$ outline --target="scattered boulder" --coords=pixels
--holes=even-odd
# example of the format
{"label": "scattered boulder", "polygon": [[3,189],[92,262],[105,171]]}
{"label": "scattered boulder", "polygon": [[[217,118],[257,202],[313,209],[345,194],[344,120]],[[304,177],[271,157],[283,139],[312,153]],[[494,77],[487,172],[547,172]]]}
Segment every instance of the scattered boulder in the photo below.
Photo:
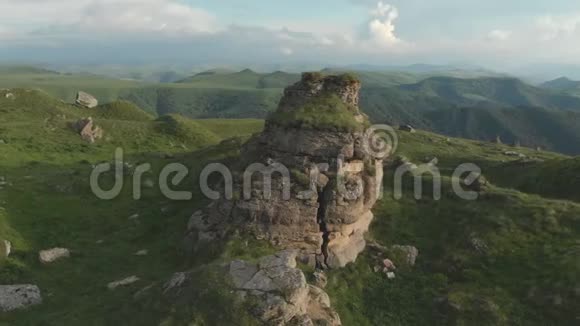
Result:
{"label": "scattered boulder", "polygon": [[74,123],[72,127],[76,132],[80,134],[81,138],[85,141],[92,143],[102,138],[104,133],[102,128],[94,124],[94,120],[90,117],[81,119]]}
{"label": "scattered boulder", "polygon": [[12,93],[6,93],[5,96],[6,99],[13,100],[16,98],[14,94]]}
{"label": "scattered boulder", "polygon": [[383,266],[386,271],[396,270],[396,266],[395,265],[389,258],[383,260]]}
{"label": "scattered boulder", "polygon": [[464,187],[470,190],[475,191],[479,193],[486,191],[491,185],[491,183],[481,174],[475,178],[470,180],[464,179],[461,182]]}
{"label": "scattered boulder", "polygon": [[187,282],[189,275],[188,273],[180,272],[174,274],[173,275],[170,280],[166,282],[163,286],[163,292],[164,294],[168,294],[172,292],[173,291],[179,292],[178,288],[180,287]]}
{"label": "scattered boulder", "polygon": [[386,274],[388,279],[390,280],[395,279],[396,276],[394,272],[387,272]]}
{"label": "scattered boulder", "polygon": [[40,289],[35,285],[0,285],[0,311],[5,312],[26,308],[30,306],[41,304],[42,300]]}
{"label": "scattered boulder", "polygon": [[39,259],[41,263],[45,264],[52,263],[58,260],[68,258],[70,257],[70,250],[65,248],[51,248],[53,249],[43,250],[39,252]]}
{"label": "scattered boulder", "polygon": [[75,103],[80,106],[86,108],[93,108],[97,106],[98,106],[98,100],[93,96],[92,95],[82,91],[79,91],[77,94]]}
{"label": "scattered boulder", "polygon": [[6,240],[1,240],[0,243],[0,259],[7,258],[8,258],[11,252],[12,245],[10,241]]}
{"label": "scattered boulder", "polygon": [[121,286],[127,286],[137,282],[141,279],[140,278],[136,276],[131,276],[124,279],[118,281],[110,282],[107,286],[107,287],[109,290],[113,290]]}
{"label": "scattered boulder", "polygon": [[147,256],[148,254],[148,250],[141,250],[137,252],[134,254],[137,256]]}
{"label": "scattered boulder", "polygon": [[489,248],[486,242],[475,234],[476,233],[472,233],[469,237],[469,243],[470,247],[478,253],[481,254],[486,254],[489,250]]}
{"label": "scattered boulder", "polygon": [[242,298],[256,303],[255,308],[251,313],[262,322],[269,325],[329,325],[336,326],[341,324],[339,316],[331,307],[329,297],[321,288],[307,284],[305,276],[301,270],[296,267],[297,251],[287,250],[274,255],[261,258],[257,264],[239,260],[229,263],[229,274],[233,282],[236,292]]}
{"label": "scattered boulder", "polygon": [[409,133],[414,133],[416,132],[415,128],[410,125],[401,125],[400,127],[399,125],[399,130],[402,131],[411,132]]}
{"label": "scattered boulder", "polygon": [[518,157],[521,159],[524,159],[528,157],[524,154],[518,152],[512,151],[506,151],[502,153],[507,156]]}
{"label": "scattered boulder", "polygon": [[395,253],[395,254],[400,253],[405,261],[403,263],[407,264],[409,266],[414,266],[419,253],[418,249],[416,247],[407,245],[395,245],[391,247],[391,251]]}

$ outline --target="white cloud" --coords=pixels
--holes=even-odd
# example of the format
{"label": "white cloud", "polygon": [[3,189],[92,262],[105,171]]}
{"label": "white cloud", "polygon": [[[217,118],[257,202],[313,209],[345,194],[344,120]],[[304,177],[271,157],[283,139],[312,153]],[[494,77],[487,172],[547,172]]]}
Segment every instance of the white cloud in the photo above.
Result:
{"label": "white cloud", "polygon": [[211,32],[216,29],[214,18],[208,13],[200,9],[193,8],[174,0],[99,0],[91,3],[85,7],[78,25],[84,28],[99,31],[153,32],[184,33]]}
{"label": "white cloud", "polygon": [[19,27],[21,37],[31,33],[57,34],[74,33],[106,33],[113,37],[117,33],[142,33],[161,32],[165,34],[211,32],[217,30],[216,21],[212,15],[203,10],[188,6],[177,0],[13,0],[2,0],[0,4],[0,21]]}
{"label": "white cloud", "polygon": [[556,39],[560,37],[573,35],[575,33],[580,29],[580,15],[576,14],[577,15],[562,15],[557,17],[550,15],[548,15],[538,18],[536,24],[539,31],[539,36],[540,40],[545,41]]}
{"label": "white cloud", "polygon": [[496,29],[488,33],[487,38],[488,40],[493,41],[506,41],[511,37],[512,33],[511,31]]}
{"label": "white cloud", "polygon": [[[77,58],[70,49],[85,49],[80,58],[96,62],[99,55],[113,57],[124,51],[128,59],[159,60],[170,56],[186,60],[205,60],[214,62],[242,60],[275,61],[283,57],[287,60],[305,61],[316,60],[327,62],[338,61],[350,62],[373,61],[383,63],[390,60],[417,61],[455,60],[492,61],[555,59],[578,60],[580,51],[577,41],[580,36],[580,12],[540,17],[530,13],[525,19],[504,21],[500,19],[480,20],[473,24],[473,30],[453,30],[445,24],[431,30],[418,23],[423,34],[419,34],[408,20],[399,23],[399,18],[419,19],[407,1],[418,2],[426,0],[350,0],[357,5],[352,13],[359,13],[358,19],[340,20],[305,18],[285,21],[272,16],[271,21],[260,19],[260,26],[240,25],[232,26],[210,13],[186,4],[186,0],[0,0],[0,48],[22,48],[22,54],[30,44],[39,49],[33,53],[44,60],[46,48],[62,49],[55,57]],[[432,13],[437,20],[449,19],[449,26],[462,26],[453,17],[447,16],[443,9]],[[398,35],[401,28],[405,29],[405,37]],[[551,51],[533,50],[540,46]],[[457,0],[444,0],[456,4]],[[539,39],[546,42],[538,46]],[[108,51],[115,54],[102,54]]]}
{"label": "white cloud", "polygon": [[380,0],[377,5],[371,12],[372,19],[368,24],[368,31],[371,39],[375,41],[380,45],[392,45],[400,42],[400,40],[395,34],[395,21],[399,15],[397,8]]}
{"label": "white cloud", "polygon": [[281,53],[286,56],[290,56],[294,53],[293,49],[286,47],[282,47],[280,50]]}

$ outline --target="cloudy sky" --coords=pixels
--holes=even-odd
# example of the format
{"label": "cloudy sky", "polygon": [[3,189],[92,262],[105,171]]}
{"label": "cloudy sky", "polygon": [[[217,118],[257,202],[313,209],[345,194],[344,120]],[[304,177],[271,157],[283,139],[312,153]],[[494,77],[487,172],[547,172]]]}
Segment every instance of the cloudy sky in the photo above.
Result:
{"label": "cloudy sky", "polygon": [[175,62],[212,64],[275,63],[380,64],[387,65],[417,63],[466,63],[497,66],[539,62],[580,64],[580,1],[574,0],[296,0],[289,1],[278,0],[0,0],[0,61],[94,63],[171,63]]}

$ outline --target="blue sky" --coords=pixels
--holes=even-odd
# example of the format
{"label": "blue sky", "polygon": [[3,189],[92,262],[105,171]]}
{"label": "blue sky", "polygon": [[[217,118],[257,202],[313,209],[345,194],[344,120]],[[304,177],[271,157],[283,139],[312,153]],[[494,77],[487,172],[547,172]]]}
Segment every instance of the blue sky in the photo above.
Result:
{"label": "blue sky", "polygon": [[0,0],[0,60],[67,61],[112,63],[119,60],[158,63],[177,62],[215,64],[304,62],[338,64],[372,63],[377,64],[403,64],[415,62],[438,63],[467,63],[502,66],[534,62],[580,64],[580,1],[575,0],[353,0],[33,0]]}

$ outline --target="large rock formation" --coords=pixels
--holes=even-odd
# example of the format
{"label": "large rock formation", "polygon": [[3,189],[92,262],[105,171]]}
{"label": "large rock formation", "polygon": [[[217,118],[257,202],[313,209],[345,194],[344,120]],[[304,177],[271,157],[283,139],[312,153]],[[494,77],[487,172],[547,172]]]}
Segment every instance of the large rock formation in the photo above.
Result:
{"label": "large rock formation", "polygon": [[[265,239],[284,249],[297,249],[303,262],[322,268],[343,266],[354,261],[365,246],[364,234],[368,229],[373,217],[371,210],[379,196],[382,177],[382,161],[385,157],[378,157],[369,150],[370,135],[366,130],[368,126],[367,117],[358,109],[360,82],[348,75],[324,77],[314,73],[306,73],[300,82],[286,89],[278,109],[267,121],[264,131],[250,140],[243,148],[240,163],[234,170],[232,198],[223,198],[216,201],[206,209],[193,215],[188,226],[188,245],[195,247],[200,241],[223,237],[233,229],[247,232],[261,239]],[[229,185],[225,181],[221,189],[228,189]]]}

